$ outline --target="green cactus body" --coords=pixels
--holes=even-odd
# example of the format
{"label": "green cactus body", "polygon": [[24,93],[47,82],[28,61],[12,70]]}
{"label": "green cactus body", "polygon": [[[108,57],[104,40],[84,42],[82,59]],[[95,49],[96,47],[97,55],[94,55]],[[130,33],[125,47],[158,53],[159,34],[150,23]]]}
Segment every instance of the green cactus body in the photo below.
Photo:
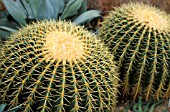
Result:
{"label": "green cactus body", "polygon": [[170,97],[170,20],[169,15],[162,11],[156,8],[146,4],[140,3],[131,3],[129,4],[125,4],[120,7],[116,8],[115,10],[110,12],[110,14],[105,19],[102,24],[99,32],[99,36],[108,46],[111,51],[115,56],[115,60],[119,63],[121,75],[120,77],[122,81],[122,86],[121,90],[123,95],[131,95],[135,100],[138,95],[142,95],[147,101],[149,97],[153,97],[157,99],[161,97],[168,98]]}
{"label": "green cactus body", "polygon": [[42,21],[31,25],[27,25],[11,36],[10,40],[7,41],[0,54],[0,97],[0,102],[10,104],[9,108],[22,104],[22,111],[33,111],[33,112],[37,111],[46,112],[44,111],[67,112],[78,112],[85,111],[89,112],[110,111],[114,110],[114,107],[116,102],[116,98],[118,82],[118,77],[117,68],[112,60],[113,56],[109,53],[107,48],[93,35],[86,30],[79,26],[74,25],[68,22],[64,22],[60,21],[59,22],[51,21]]}

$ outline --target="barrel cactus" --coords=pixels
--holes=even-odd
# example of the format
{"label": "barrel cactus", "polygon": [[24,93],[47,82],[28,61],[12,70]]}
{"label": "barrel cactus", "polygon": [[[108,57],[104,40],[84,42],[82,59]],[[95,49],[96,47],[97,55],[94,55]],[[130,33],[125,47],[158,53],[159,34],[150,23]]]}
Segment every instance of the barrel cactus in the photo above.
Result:
{"label": "barrel cactus", "polygon": [[131,98],[136,99],[139,95],[143,96],[143,99],[148,100],[148,98],[153,98],[157,99],[162,98],[170,98],[170,20],[169,15],[157,8],[147,4],[141,3],[128,3],[130,4],[125,4],[120,7],[116,8],[112,11],[110,13],[104,20],[101,24],[101,27],[98,35],[103,42],[107,44],[110,50],[114,55],[115,59],[118,63],[120,68],[120,78],[122,81],[121,89],[120,90],[123,96],[131,96]]}
{"label": "barrel cactus", "polygon": [[112,61],[113,56],[109,53],[107,48],[92,34],[82,27],[71,24],[73,23],[60,21],[56,22],[51,20],[52,21],[43,21],[31,24],[24,27],[17,32],[13,34],[3,47],[0,56],[0,103],[6,103],[10,104],[9,108],[15,107],[17,105],[22,105],[22,111],[28,112],[31,111],[39,111],[43,112],[47,111],[64,112],[75,112],[110,111],[114,110],[114,107],[116,102],[116,98],[118,82],[118,71],[114,61]]}

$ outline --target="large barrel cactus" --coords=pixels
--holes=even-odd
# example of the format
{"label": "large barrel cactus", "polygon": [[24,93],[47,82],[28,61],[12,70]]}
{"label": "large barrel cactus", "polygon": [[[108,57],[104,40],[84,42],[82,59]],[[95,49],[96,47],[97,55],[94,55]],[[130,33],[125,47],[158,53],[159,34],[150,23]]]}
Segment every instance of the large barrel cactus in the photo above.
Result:
{"label": "large barrel cactus", "polygon": [[109,16],[107,16],[101,25],[101,28],[99,32],[99,36],[108,46],[115,57],[115,60],[119,63],[121,75],[120,77],[122,81],[121,93],[124,95],[132,96],[134,100],[135,98],[140,95],[147,100],[150,97],[158,99],[162,97],[166,98],[170,97],[170,20],[169,15],[162,11],[154,7],[147,4],[139,3],[128,3],[130,4],[125,4],[120,7],[114,9],[116,10],[110,12]]}
{"label": "large barrel cactus", "polygon": [[22,105],[22,111],[28,112],[31,111],[35,112],[37,111],[46,112],[44,111],[61,112],[86,112],[113,111],[116,102],[116,98],[118,82],[118,77],[117,68],[112,60],[113,56],[109,53],[107,48],[93,35],[87,31],[82,27],[74,25],[68,22],[64,22],[60,21],[59,22],[51,21],[42,21],[22,28],[18,32],[13,34],[3,47],[0,56],[0,103],[5,103],[9,104],[9,108],[15,107],[17,105]]}

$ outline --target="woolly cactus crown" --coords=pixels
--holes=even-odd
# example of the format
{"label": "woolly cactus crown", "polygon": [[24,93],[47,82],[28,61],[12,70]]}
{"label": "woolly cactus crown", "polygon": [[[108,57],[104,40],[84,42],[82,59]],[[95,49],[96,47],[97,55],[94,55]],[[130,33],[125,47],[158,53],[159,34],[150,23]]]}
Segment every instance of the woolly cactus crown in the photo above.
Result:
{"label": "woolly cactus crown", "polygon": [[107,49],[100,41],[96,39],[96,37],[87,31],[82,27],[74,25],[71,23],[59,21],[60,22],[50,21],[42,21],[32,25],[28,25],[20,30],[16,33],[11,36],[11,38],[2,49],[0,56],[0,98],[0,102],[6,102],[10,104],[10,108],[17,105],[22,104],[22,111],[55,111],[59,112],[64,111],[68,112],[69,111],[86,111],[90,112],[95,111],[103,111],[105,110],[110,111],[114,110],[114,106],[116,101],[117,88],[118,84],[118,77],[117,68],[112,60],[112,56]]}
{"label": "woolly cactus crown", "polygon": [[[154,7],[147,4],[139,3],[131,3],[129,4],[124,4],[121,8],[120,6],[117,10],[116,8],[116,11],[124,12],[121,14],[125,14],[128,18],[126,18],[130,20],[132,19],[136,22],[138,21],[140,23],[154,29],[155,30],[164,31],[162,30],[166,31],[170,30],[170,22],[169,18],[170,16],[165,13],[165,12],[160,10],[160,9]],[[125,11],[126,10],[128,11]]]}
{"label": "woolly cactus crown", "polygon": [[110,49],[110,51],[115,55],[115,60],[119,63],[121,70],[120,69],[121,74],[122,86],[122,95],[129,95],[136,99],[136,97],[140,95],[147,100],[149,97],[153,97],[157,99],[161,97],[167,98],[170,97],[170,69],[169,71],[170,63],[170,16],[164,12],[158,9],[147,4],[139,3],[131,3],[129,4],[125,4],[117,8],[113,11],[111,11],[109,16],[107,16],[103,22],[99,32],[99,36],[105,43]]}

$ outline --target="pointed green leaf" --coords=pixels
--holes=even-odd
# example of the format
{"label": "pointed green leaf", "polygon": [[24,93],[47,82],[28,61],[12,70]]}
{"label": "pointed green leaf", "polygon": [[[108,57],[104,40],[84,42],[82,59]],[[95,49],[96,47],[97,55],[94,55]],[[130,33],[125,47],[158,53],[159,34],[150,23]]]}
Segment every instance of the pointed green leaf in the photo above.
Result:
{"label": "pointed green leaf", "polygon": [[162,103],[164,101],[162,100],[157,101],[159,102],[155,101],[154,102],[154,103],[151,107],[149,112],[155,112],[153,111],[155,107],[156,106]]}
{"label": "pointed green leaf", "polygon": [[138,111],[138,104],[136,102],[133,106],[133,110],[136,112]]}
{"label": "pointed green leaf", "polygon": [[100,17],[101,17],[100,11],[96,10],[90,10],[86,12],[85,12],[76,18],[73,22],[76,24],[78,24],[82,25],[90,21],[95,18]]}
{"label": "pointed green leaf", "polygon": [[65,9],[77,0],[65,0],[66,5]]}
{"label": "pointed green leaf", "polygon": [[16,28],[20,26],[15,22],[11,21],[10,21],[6,18],[2,18],[4,19],[0,19],[0,26],[4,26],[12,28]]}
{"label": "pointed green leaf", "polygon": [[0,29],[5,30],[11,32],[16,32],[17,30],[9,27],[1,26],[0,25]]}
{"label": "pointed green leaf", "polygon": [[52,5],[51,6],[53,7],[54,15],[55,20],[58,16],[60,8],[60,0],[48,0],[50,1]]}
{"label": "pointed green leaf", "polygon": [[65,9],[62,15],[61,14],[61,18],[62,20],[67,18],[68,17],[72,16],[76,14],[80,8],[82,4],[83,0],[70,0],[66,5]]}
{"label": "pointed green leaf", "polygon": [[35,18],[37,18],[37,17],[39,10],[40,5],[42,1],[43,0],[29,0],[29,4],[33,12]]}
{"label": "pointed green leaf", "polygon": [[1,104],[0,107],[0,112],[4,112],[3,111],[7,104],[3,103],[5,104]]}
{"label": "pointed green leaf", "polygon": [[145,106],[143,112],[147,112],[149,108],[150,104],[151,106],[151,101],[148,101]]}
{"label": "pointed green leaf", "polygon": [[22,2],[26,10],[26,13],[29,15],[26,15],[30,18],[35,18],[35,17],[31,8],[29,4],[29,3],[24,0],[22,0]]}
{"label": "pointed green leaf", "polygon": [[51,19],[51,18],[55,19],[54,14],[54,10],[52,5],[50,1],[48,0],[42,0],[42,1],[39,8],[38,14],[38,18],[41,19]]}
{"label": "pointed green leaf", "polygon": [[[12,32],[16,32],[18,30],[8,27],[4,26],[0,26],[0,39],[5,39],[10,36]],[[1,112],[1,111],[0,110],[0,112]]]}
{"label": "pointed green leaf", "polygon": [[58,0],[60,5],[59,4],[60,9],[59,7],[59,13],[62,13],[64,9],[65,5],[65,4],[64,0]]}
{"label": "pointed green leaf", "polygon": [[21,108],[21,105],[19,105],[15,107],[5,112],[17,112],[18,109]]}
{"label": "pointed green leaf", "polygon": [[25,15],[26,13],[26,11],[22,3],[20,2],[23,0],[15,0],[16,4],[20,7],[20,10],[21,8]]}
{"label": "pointed green leaf", "polygon": [[67,3],[71,0],[64,0],[65,2],[66,3]]}
{"label": "pointed green leaf", "polygon": [[142,106],[143,102],[142,101],[142,97],[139,97],[138,106],[138,111],[141,112],[142,112]]}
{"label": "pointed green leaf", "polygon": [[63,18],[64,14],[69,7],[70,6],[77,0],[65,0],[66,5],[63,12],[62,13],[62,14],[60,18],[63,19],[65,18]]}
{"label": "pointed green leaf", "polygon": [[79,10],[79,14],[81,14],[87,11],[87,0],[84,0]]}
{"label": "pointed green leaf", "polygon": [[18,23],[22,25],[26,25],[26,20],[25,22],[26,14],[22,5],[20,4],[16,4],[20,2],[19,1],[15,2],[10,0],[3,0],[3,2],[8,11],[11,15]]}
{"label": "pointed green leaf", "polygon": [[6,17],[10,14],[6,11],[2,10],[0,12],[0,18],[8,18]]}
{"label": "pointed green leaf", "polygon": [[[11,34],[11,32],[5,31],[0,29],[0,40],[3,39],[1,40],[6,40],[8,36],[9,37]],[[1,112],[1,111],[0,110],[0,112]]]}

